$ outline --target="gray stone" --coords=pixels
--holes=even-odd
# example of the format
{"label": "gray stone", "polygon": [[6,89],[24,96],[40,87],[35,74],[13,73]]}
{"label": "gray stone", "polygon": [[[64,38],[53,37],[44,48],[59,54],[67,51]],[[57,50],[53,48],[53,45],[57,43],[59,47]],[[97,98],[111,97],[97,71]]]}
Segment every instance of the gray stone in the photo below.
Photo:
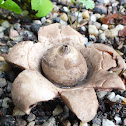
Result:
{"label": "gray stone", "polygon": [[4,36],[4,32],[0,32],[0,38],[3,38]]}
{"label": "gray stone", "polygon": [[107,8],[105,6],[101,5],[96,5],[94,9],[93,10],[94,13],[105,14],[107,13]]}
{"label": "gray stone", "polygon": [[30,113],[27,119],[28,122],[30,122],[34,120],[35,120],[36,116],[34,114]]}
{"label": "gray stone", "polygon": [[21,119],[17,119],[16,122],[15,126],[26,126],[27,124],[27,122],[25,120]]}
{"label": "gray stone", "polygon": [[13,25],[16,30],[21,30],[21,24],[20,23],[16,23]]}
{"label": "gray stone", "polygon": [[97,95],[100,99],[104,98],[105,95],[107,95],[107,92],[105,91],[99,91],[98,90]]}
{"label": "gray stone", "polygon": [[100,126],[101,124],[101,119],[96,117],[92,120],[92,123]]}
{"label": "gray stone", "polygon": [[4,108],[9,108],[9,104],[7,104],[13,101],[9,98],[7,97],[3,99],[2,106]]}
{"label": "gray stone", "polygon": [[0,26],[0,32],[3,32],[5,29],[3,26]]}
{"label": "gray stone", "polygon": [[123,121],[123,126],[126,126],[126,117]]}
{"label": "gray stone", "polygon": [[9,28],[10,27],[10,23],[6,20],[5,21],[1,23],[1,27],[2,26],[6,28]]}
{"label": "gray stone", "polygon": [[7,83],[5,79],[6,78],[0,78],[0,88],[1,88],[7,85]]}

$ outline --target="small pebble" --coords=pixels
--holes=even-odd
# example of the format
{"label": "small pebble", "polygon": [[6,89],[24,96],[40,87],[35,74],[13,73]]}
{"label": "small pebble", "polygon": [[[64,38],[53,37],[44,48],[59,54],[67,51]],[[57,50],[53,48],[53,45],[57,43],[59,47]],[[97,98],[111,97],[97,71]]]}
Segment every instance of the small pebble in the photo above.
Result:
{"label": "small pebble", "polygon": [[98,30],[99,29],[101,28],[101,24],[97,22],[95,22],[94,24]]}
{"label": "small pebble", "polygon": [[98,30],[95,25],[89,25],[88,27],[88,31],[90,35],[98,36]]}
{"label": "small pebble", "polygon": [[42,24],[40,20],[34,20],[33,22],[34,24],[38,24],[41,25]]}
{"label": "small pebble", "polygon": [[3,93],[3,89],[1,87],[0,90],[0,98],[2,94]]}
{"label": "small pebble", "polygon": [[92,120],[92,122],[93,124],[101,126],[101,119],[96,117]]}
{"label": "small pebble", "polygon": [[89,40],[94,41],[96,41],[96,37],[93,35],[89,35]]}
{"label": "small pebble", "polygon": [[13,114],[11,115],[16,116],[21,116],[25,115],[25,113],[17,108],[16,106],[13,110]]}
{"label": "small pebble", "polygon": [[58,15],[58,13],[53,13],[52,18],[56,18]]}
{"label": "small pebble", "polygon": [[103,119],[102,122],[102,126],[115,126],[115,124],[111,121],[107,119]]}
{"label": "small pebble", "polygon": [[44,17],[42,19],[41,17],[41,22],[43,25],[46,21],[46,18]]}
{"label": "small pebble", "polygon": [[81,121],[79,126],[88,126],[88,124]]}
{"label": "small pebble", "polygon": [[104,32],[106,37],[108,38],[112,35],[111,34],[110,30],[105,30]]}
{"label": "small pebble", "polygon": [[9,35],[10,39],[14,40],[13,39],[14,37],[19,36],[18,32],[16,30],[12,29],[10,29],[10,31]]}
{"label": "small pebble", "polygon": [[107,14],[107,8],[105,6],[101,5],[96,5],[94,9],[93,10],[94,13],[105,14]]}
{"label": "small pebble", "polygon": [[116,116],[114,118],[116,122],[116,125],[120,124],[122,121],[120,117]]}
{"label": "small pebble", "polygon": [[115,93],[114,92],[110,92],[108,96],[107,97],[109,100],[115,102],[116,101],[115,98]]}
{"label": "small pebble", "polygon": [[3,32],[5,29],[3,26],[0,26],[0,32]]}
{"label": "small pebble", "polygon": [[65,25],[67,25],[67,22],[62,20],[61,18],[60,23],[60,24]]}
{"label": "small pebble", "polygon": [[86,29],[83,25],[81,28],[82,31],[86,31]]}
{"label": "small pebble", "polygon": [[6,78],[0,78],[0,88],[5,87],[7,84],[6,80],[4,79]]}
{"label": "small pebble", "polygon": [[117,37],[118,35],[118,29],[114,28],[115,29],[110,29],[111,37],[114,38],[112,37]]}
{"label": "small pebble", "polygon": [[2,22],[1,26],[6,27],[4,28],[9,28],[10,27],[10,23],[6,20],[3,22]]}
{"label": "small pebble", "polygon": [[15,30],[18,30],[16,31],[21,30],[21,24],[19,23],[15,23],[14,26]]}
{"label": "small pebble", "polygon": [[4,32],[0,32],[0,38],[3,38],[4,36]]}
{"label": "small pebble", "polygon": [[92,22],[96,22],[96,16],[95,15],[92,15],[91,14],[90,19]]}
{"label": "small pebble", "polygon": [[16,122],[15,126],[26,126],[27,124],[28,123],[24,120],[19,118],[19,119],[16,120]]}
{"label": "small pebble", "polygon": [[82,12],[82,17],[85,19],[89,19],[89,11],[88,10],[84,10],[86,11]]}
{"label": "small pebble", "polygon": [[28,122],[30,122],[34,120],[35,120],[36,116],[34,114],[30,113],[27,119]]}
{"label": "small pebble", "polygon": [[107,5],[110,3],[110,0],[104,0],[104,4]]}
{"label": "small pebble", "polygon": [[103,31],[108,29],[108,25],[104,24],[102,24],[101,28]]}
{"label": "small pebble", "polygon": [[99,91],[98,90],[97,95],[100,99],[104,98],[105,95],[107,95],[107,92],[105,91]]}
{"label": "small pebble", "polygon": [[31,121],[33,122],[29,122],[27,126],[35,126],[35,121]]}
{"label": "small pebble", "polygon": [[123,126],[126,126],[126,117],[123,121]]}
{"label": "small pebble", "polygon": [[68,18],[66,14],[64,13],[60,16],[63,21],[67,22],[68,20]]}
{"label": "small pebble", "polygon": [[105,33],[103,33],[99,35],[99,38],[103,40],[105,40],[106,39],[105,34]]}
{"label": "small pebble", "polygon": [[58,105],[57,105],[53,112],[53,116],[55,116],[61,114],[63,111],[62,107]]}
{"label": "small pebble", "polygon": [[120,24],[116,26],[116,28],[119,32],[119,30],[123,30],[124,28],[124,26]]}
{"label": "small pebble", "polygon": [[54,117],[51,117],[51,118],[47,120],[47,121],[42,124],[42,126],[55,126],[56,125],[56,121]]}
{"label": "small pebble", "polygon": [[3,99],[2,107],[5,108],[9,108],[9,104],[7,104],[13,101],[9,98],[7,97]]}
{"label": "small pebble", "polygon": [[65,12],[66,12],[70,11],[67,9],[69,8],[64,6],[63,8]]}

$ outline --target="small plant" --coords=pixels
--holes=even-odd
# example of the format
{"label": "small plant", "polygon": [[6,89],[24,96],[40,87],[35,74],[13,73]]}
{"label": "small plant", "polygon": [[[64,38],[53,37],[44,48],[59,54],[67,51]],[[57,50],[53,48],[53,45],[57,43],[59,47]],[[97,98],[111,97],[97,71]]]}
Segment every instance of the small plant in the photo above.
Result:
{"label": "small plant", "polygon": [[[36,11],[36,16],[39,17],[43,17],[47,15],[53,8],[53,5],[51,1],[49,0],[30,0],[31,5],[31,9]],[[0,7],[3,8],[7,9],[16,13],[16,14],[20,14],[21,12],[21,8],[22,0],[16,0],[18,1],[14,0],[16,1],[8,0],[0,0]],[[27,0],[26,1],[27,3]]]}
{"label": "small plant", "polygon": [[[70,4],[68,6],[68,10],[69,10],[71,5],[74,4],[76,4],[80,6],[78,13],[77,20],[75,23],[76,27],[77,30],[78,20],[79,14],[84,4],[87,10],[88,9],[92,9],[96,6],[95,5],[94,1],[90,0],[79,0],[80,2],[75,1],[77,0],[72,0]],[[68,19],[70,23],[71,27],[72,25],[72,23],[70,19],[69,12],[66,14],[68,15]]]}

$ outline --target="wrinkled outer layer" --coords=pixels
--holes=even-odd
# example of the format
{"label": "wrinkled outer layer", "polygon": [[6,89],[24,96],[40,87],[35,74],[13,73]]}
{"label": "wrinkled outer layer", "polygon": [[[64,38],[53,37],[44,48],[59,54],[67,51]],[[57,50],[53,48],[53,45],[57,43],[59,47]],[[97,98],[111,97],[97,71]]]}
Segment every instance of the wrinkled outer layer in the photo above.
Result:
{"label": "wrinkled outer layer", "polygon": [[[125,69],[126,67],[126,65],[124,61],[120,55],[112,48],[104,44],[93,44],[88,47],[90,48],[95,48],[100,51],[105,52],[106,52],[111,55],[113,60],[117,60],[117,65],[119,65],[113,68],[114,71],[117,70]],[[107,61],[106,64],[110,64],[111,63],[108,59],[108,63]]]}
{"label": "wrinkled outer layer", "polygon": [[28,60],[29,51],[33,45],[33,42],[31,41],[23,41],[25,42],[21,42],[17,44],[10,50],[9,51],[8,55],[5,57],[7,61],[14,64],[19,66],[20,67],[24,69],[29,69],[29,65]]}
{"label": "wrinkled outer layer", "polygon": [[49,81],[38,72],[33,70],[24,70],[24,71],[20,73],[13,83],[11,93],[14,104],[20,109],[26,113],[29,114],[32,107],[29,106],[36,104],[38,102],[43,101],[47,101],[52,99],[58,95],[58,92],[55,86]]}
{"label": "wrinkled outer layer", "polygon": [[71,111],[75,113],[80,120],[84,122],[88,122],[93,119],[97,112],[98,104],[97,98],[95,92],[93,88],[85,88],[83,89],[73,90],[69,91],[65,91],[61,93],[61,97],[67,105],[71,110]]}
{"label": "wrinkled outer layer", "polygon": [[56,45],[64,44],[68,44],[78,49],[79,50],[83,49],[84,47],[85,41],[83,36],[78,32],[73,29],[69,26],[64,26],[60,24],[56,23],[54,24],[50,24],[52,25],[42,27],[39,29],[38,36],[38,41],[44,44],[45,47],[50,47],[50,48]]}

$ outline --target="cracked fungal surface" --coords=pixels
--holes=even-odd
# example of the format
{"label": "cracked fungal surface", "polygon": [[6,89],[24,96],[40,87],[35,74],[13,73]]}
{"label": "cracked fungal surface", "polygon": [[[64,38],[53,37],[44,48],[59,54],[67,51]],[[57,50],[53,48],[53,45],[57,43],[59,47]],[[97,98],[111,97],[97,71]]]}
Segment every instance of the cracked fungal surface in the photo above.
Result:
{"label": "cracked fungal surface", "polygon": [[87,47],[84,46],[84,37],[79,33],[68,26],[63,26],[58,23],[47,26],[41,27],[38,33],[38,43],[34,43],[31,41],[21,42],[13,47],[9,52],[6,57],[6,61],[19,67],[24,69],[17,77],[14,81],[12,87],[11,93],[14,104],[20,109],[26,113],[29,114],[31,110],[38,102],[47,101],[55,98],[56,97],[61,97],[62,99],[70,109],[82,122],[87,122],[93,119],[97,112],[98,102],[94,88],[95,89],[100,89],[104,90],[113,89],[118,89],[125,90],[125,86],[121,79],[114,71],[119,70],[123,70],[125,67],[125,63],[121,56],[112,48],[103,44],[93,44]]}

